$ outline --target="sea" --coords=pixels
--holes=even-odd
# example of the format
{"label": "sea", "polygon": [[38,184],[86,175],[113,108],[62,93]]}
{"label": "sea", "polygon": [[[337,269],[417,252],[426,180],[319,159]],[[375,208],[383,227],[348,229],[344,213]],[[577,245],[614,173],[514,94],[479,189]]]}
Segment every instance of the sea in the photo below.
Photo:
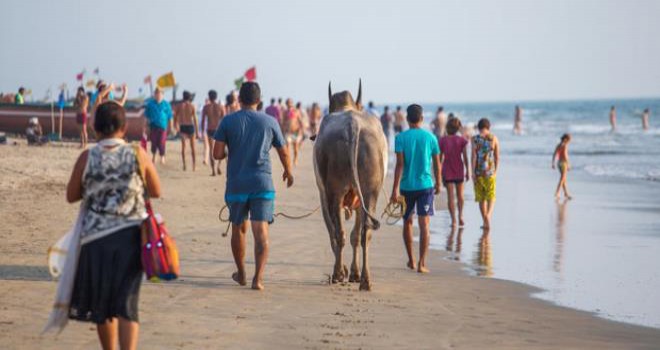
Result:
{"label": "sea", "polygon": [[[459,117],[464,125],[476,124],[480,118],[488,118],[501,143],[501,169],[498,173],[497,197],[491,231],[486,235],[480,227],[481,221],[470,183],[466,185],[465,228],[452,230],[447,211],[438,211],[431,221],[431,248],[447,252],[447,259],[457,263],[468,272],[483,278],[495,278],[524,283],[536,288],[532,295],[558,305],[586,311],[610,320],[660,328],[660,99],[547,101],[513,103],[442,103],[446,113],[452,113]],[[574,196],[573,200],[555,200],[554,193],[559,175],[551,166],[553,152],[563,133],[571,133],[569,152],[572,169],[569,173],[569,188]],[[523,135],[513,135],[514,108],[517,103],[523,110]],[[641,115],[645,108],[651,109],[650,130],[642,130]],[[440,104],[424,104],[425,120],[429,122]],[[617,129],[612,131],[609,122],[610,106],[615,106],[617,111]]]}

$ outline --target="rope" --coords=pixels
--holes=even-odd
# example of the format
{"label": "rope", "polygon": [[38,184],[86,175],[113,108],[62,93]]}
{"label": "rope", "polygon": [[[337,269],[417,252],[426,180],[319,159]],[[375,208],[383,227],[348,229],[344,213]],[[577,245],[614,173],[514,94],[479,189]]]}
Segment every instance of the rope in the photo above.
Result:
{"label": "rope", "polygon": [[[312,211],[302,215],[290,215],[283,212],[278,212],[274,214],[274,217],[278,217],[281,216],[288,219],[293,220],[298,220],[306,218],[310,216],[319,211],[320,205]],[[223,219],[223,212],[229,209],[224,205],[219,212],[218,216],[219,222],[227,223],[227,227],[221,237],[225,237],[227,236],[231,226],[231,223],[229,217]]]}
{"label": "rope", "polygon": [[385,222],[389,225],[393,225],[403,218],[403,214],[405,213],[406,209],[406,205],[404,197],[399,197],[396,203],[388,203],[383,212],[380,218],[386,218]]}

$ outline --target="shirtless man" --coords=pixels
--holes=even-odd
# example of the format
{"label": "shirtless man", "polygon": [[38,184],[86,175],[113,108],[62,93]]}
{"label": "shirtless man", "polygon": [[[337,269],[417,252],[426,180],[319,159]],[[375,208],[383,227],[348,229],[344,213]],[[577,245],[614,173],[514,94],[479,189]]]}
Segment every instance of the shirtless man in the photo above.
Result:
{"label": "shirtless man", "polygon": [[394,114],[394,129],[395,135],[397,135],[403,131],[403,127],[405,120],[405,118],[400,106],[397,106],[396,110]]}
{"label": "shirtless man", "polygon": [[319,129],[321,120],[321,109],[318,103],[314,102],[310,110],[309,116],[310,124],[311,134],[314,135],[318,134]]}
{"label": "shirtless man", "polygon": [[175,127],[181,138],[182,146],[181,153],[184,172],[186,169],[186,161],[185,157],[186,145],[186,141],[189,141],[192,159],[192,170],[195,171],[196,167],[195,136],[198,132],[198,124],[195,106],[192,103],[192,94],[187,91],[183,91],[183,101],[176,106],[174,112],[174,117]]}
{"label": "shirtless man", "polygon": [[226,115],[236,112],[240,110],[240,106],[238,102],[237,96],[236,96],[234,91],[231,91],[226,97],[226,102],[225,107],[226,111]]}
{"label": "shirtless man", "polygon": [[218,160],[217,169],[215,165],[215,159],[211,156],[209,158],[209,149],[213,149],[215,140],[214,140],[213,136],[217,128],[225,114],[225,110],[221,103],[217,102],[218,93],[214,90],[210,90],[208,94],[208,99],[209,103],[205,105],[202,111],[202,125],[206,125],[206,133],[203,135],[205,144],[205,153],[204,155],[205,159],[210,159],[210,163],[212,171],[212,176],[216,176],[216,168],[217,170],[217,174],[222,174],[221,165],[222,160]]}
{"label": "shirtless man", "polygon": [[611,107],[609,115],[609,119],[611,126],[611,130],[612,132],[616,131],[616,127],[617,117],[616,110],[615,106],[611,106]]}
{"label": "shirtless man", "polygon": [[298,159],[298,153],[300,142],[302,142],[303,130],[303,125],[301,116],[297,109],[294,106],[292,99],[288,98],[286,102],[287,109],[283,118],[283,126],[284,136],[287,143],[287,149],[290,153],[290,147],[293,146],[294,156],[294,166],[297,165]]}
{"label": "shirtless man", "polygon": [[447,117],[442,106],[439,106],[437,110],[435,118],[431,122],[431,127],[432,131],[439,141],[442,137],[446,135],[446,131]]}
{"label": "shirtless man", "polygon": [[77,89],[77,93],[74,102],[74,106],[76,109],[76,122],[79,127],[80,133],[80,139],[81,143],[80,148],[85,149],[87,145],[88,139],[87,127],[88,119],[88,113],[89,99],[83,87],[81,86]]}
{"label": "shirtless man", "polygon": [[647,108],[643,111],[642,118],[642,127],[644,131],[647,131],[649,128],[649,124],[650,110],[651,109]]}

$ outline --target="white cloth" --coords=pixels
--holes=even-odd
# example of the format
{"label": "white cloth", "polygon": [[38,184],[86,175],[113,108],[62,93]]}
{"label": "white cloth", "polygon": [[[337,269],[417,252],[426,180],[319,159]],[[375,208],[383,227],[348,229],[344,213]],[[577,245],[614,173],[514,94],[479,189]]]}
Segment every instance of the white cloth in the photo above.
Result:
{"label": "white cloth", "polygon": [[42,332],[42,334],[51,330],[61,332],[67,324],[69,319],[69,306],[72,295],[78,263],[80,248],[80,240],[82,229],[82,224],[85,207],[84,201],[80,207],[78,216],[72,228],[66,235],[70,235],[69,244],[65,249],[67,253],[63,269],[59,278],[54,303],[47,323]]}

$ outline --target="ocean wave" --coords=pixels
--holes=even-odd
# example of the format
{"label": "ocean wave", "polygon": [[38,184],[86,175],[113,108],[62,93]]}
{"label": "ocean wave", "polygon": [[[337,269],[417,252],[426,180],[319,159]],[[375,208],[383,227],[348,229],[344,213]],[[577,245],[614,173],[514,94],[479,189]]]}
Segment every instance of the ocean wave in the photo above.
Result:
{"label": "ocean wave", "polygon": [[595,176],[619,178],[637,179],[641,180],[656,181],[660,181],[660,169],[640,170],[642,169],[631,169],[630,167],[626,167],[614,165],[586,165],[582,169],[590,174]]}

